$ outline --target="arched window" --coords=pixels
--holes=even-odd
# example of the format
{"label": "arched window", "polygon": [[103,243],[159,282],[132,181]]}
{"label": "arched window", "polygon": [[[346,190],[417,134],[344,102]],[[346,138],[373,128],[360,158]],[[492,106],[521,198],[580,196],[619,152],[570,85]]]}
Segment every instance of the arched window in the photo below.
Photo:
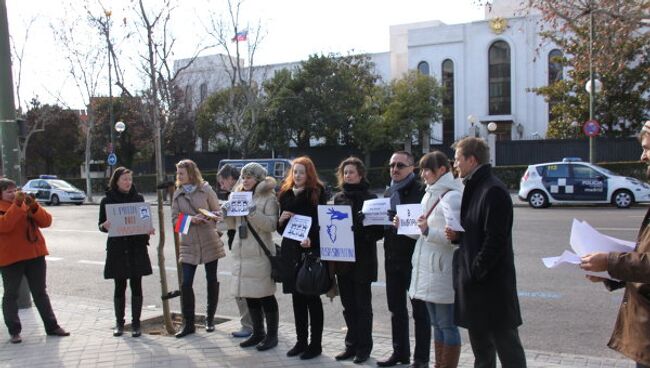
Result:
{"label": "arched window", "polygon": [[452,60],[447,59],[442,62],[442,85],[444,90],[444,94],[442,102],[443,108],[442,120],[443,126],[443,145],[449,145],[453,143],[455,139],[454,122],[455,111],[454,106],[454,65]]}
{"label": "arched window", "polygon": [[558,49],[553,49],[555,50],[550,51],[548,57],[548,83],[549,85],[555,82],[563,79],[563,66],[561,60],[563,56],[562,52]]}
{"label": "arched window", "polygon": [[418,65],[417,67],[419,72],[423,74],[424,75],[429,75],[430,73],[429,64],[425,61],[421,61]]}
{"label": "arched window", "polygon": [[200,102],[203,102],[207,96],[207,85],[208,84],[204,83],[200,85]]}
{"label": "arched window", "polygon": [[488,58],[489,68],[489,115],[506,115],[511,113],[511,71],[510,48],[508,44],[504,41],[496,41],[490,46]]}

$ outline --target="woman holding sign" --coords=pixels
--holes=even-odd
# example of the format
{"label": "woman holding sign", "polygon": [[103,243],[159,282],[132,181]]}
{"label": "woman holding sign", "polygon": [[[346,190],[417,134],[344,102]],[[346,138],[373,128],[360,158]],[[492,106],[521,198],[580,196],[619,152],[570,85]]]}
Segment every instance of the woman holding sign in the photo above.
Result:
{"label": "woman holding sign", "polygon": [[182,267],[181,306],[184,322],[182,329],[175,335],[178,339],[195,332],[195,299],[193,289],[193,281],[198,265],[204,264],[207,284],[207,304],[205,322],[206,333],[214,331],[214,317],[217,308],[219,293],[219,283],[217,279],[217,273],[218,259],[225,257],[224,244],[219,235],[216,228],[216,221],[220,220],[219,212],[220,208],[217,195],[207,181],[203,179],[200,171],[195,162],[185,159],[176,164],[176,190],[173,195],[172,204],[172,219],[176,232],[180,233],[180,254],[179,261]]}
{"label": "woman holding sign", "polygon": [[[417,221],[421,234],[417,240],[412,258],[413,266],[409,294],[413,302],[424,303],[429,313],[430,321],[434,328],[435,366],[456,367],[459,359],[461,341],[458,328],[454,323],[454,291],[452,281],[452,261],[456,247],[445,237],[446,217],[452,216],[459,220],[463,186],[453,177],[451,165],[446,155],[438,150],[422,156],[420,163],[421,177],[427,185],[425,194],[422,200],[423,214]],[[429,326],[416,326],[416,330],[429,331],[429,334],[416,334],[416,345],[429,346],[431,338]],[[415,361],[414,367],[428,367],[428,362]],[[416,324],[421,320],[415,319]]]}
{"label": "woman holding sign", "polygon": [[347,328],[345,340],[345,350],[334,358],[338,360],[344,360],[354,357],[354,363],[361,364],[369,358],[372,348],[372,331],[373,315],[371,301],[371,283],[377,280],[377,273],[378,267],[376,242],[383,237],[383,226],[376,225],[364,227],[362,209],[364,201],[376,198],[369,190],[369,184],[366,178],[366,168],[362,161],[355,157],[349,157],[340,163],[337,172],[338,185],[341,191],[334,196],[333,201],[335,205],[348,205],[352,207],[356,261],[352,263],[344,262],[338,262],[333,265],[337,278],[341,300],[344,309],[343,313]]}
{"label": "woman holding sign", "polygon": [[[142,284],[142,276],[153,274],[148,254],[149,234],[108,237],[106,245],[106,259],[104,273],[104,279],[114,279],[115,288],[114,293],[114,302],[116,325],[113,331],[113,336],[120,336],[124,333],[125,315],[125,295],[128,279],[131,287],[132,317],[132,336],[137,337],[141,336],[140,319],[143,301]],[[99,219],[98,223],[100,232],[109,232],[112,223],[107,219],[106,205],[144,202],[143,196],[138,193],[133,185],[132,172],[124,167],[117,167],[111,176],[105,196],[100,203]]]}
{"label": "woman holding sign", "polygon": [[[294,347],[287,352],[287,356],[299,356],[304,360],[315,358],[322,353],[321,343],[324,319],[322,303],[319,295],[305,295],[296,290],[296,275],[303,256],[309,252],[317,258],[320,254],[320,248],[317,205],[325,205],[327,201],[324,187],[318,176],[314,164],[310,158],[303,156],[293,160],[288,175],[281,188],[278,196],[280,204],[280,215],[278,225],[278,232],[282,235],[294,215],[307,216],[311,218],[311,226],[304,240],[300,241],[283,237],[281,245],[281,253],[284,265],[283,286],[283,292],[292,295],[292,299],[297,341]],[[308,345],[308,334],[309,322],[311,322],[311,341]]]}

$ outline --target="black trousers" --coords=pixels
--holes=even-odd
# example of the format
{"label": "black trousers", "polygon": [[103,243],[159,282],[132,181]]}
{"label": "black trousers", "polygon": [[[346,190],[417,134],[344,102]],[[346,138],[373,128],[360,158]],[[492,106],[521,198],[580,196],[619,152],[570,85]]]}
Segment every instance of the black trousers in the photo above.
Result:
{"label": "black trousers", "polygon": [[[411,277],[411,267],[404,267],[398,270],[386,270],[386,289],[388,309],[391,313],[391,326],[393,349],[393,353],[401,358],[410,358],[409,327],[409,319],[407,305],[408,293]],[[412,300],[413,318],[417,321],[429,321],[428,313],[425,305],[414,304]],[[416,349],[414,353],[414,360],[424,362],[428,362],[429,358],[430,346],[423,346],[423,344],[416,344]],[[416,328],[416,341],[418,340],[417,335],[419,331],[422,336],[420,336],[420,341],[426,340],[425,332],[426,328]],[[428,329],[429,339],[431,334],[429,325]]]}
{"label": "black trousers", "polygon": [[507,328],[507,329],[488,331],[469,329],[468,332],[475,359],[474,368],[496,368],[496,355],[498,354],[499,359],[503,368],[526,368],[526,362],[525,354],[519,337],[517,328]]}
{"label": "black trousers", "polygon": [[356,352],[356,356],[365,356],[371,353],[373,345],[372,335],[373,317],[372,305],[371,282],[357,282],[353,276],[353,272],[348,273],[350,274],[337,276],[338,285],[341,301],[343,308],[343,315],[346,323],[347,329],[345,340],[346,350],[350,350]]}
{"label": "black trousers", "polygon": [[324,320],[324,313],[320,296],[305,295],[295,291],[292,295],[292,299],[297,339],[298,343],[307,343],[308,331],[308,326],[311,325],[311,345],[320,346],[322,341],[322,336]]}
{"label": "black trousers", "polygon": [[22,328],[19,317],[17,303],[19,288],[23,276],[25,276],[35,304],[40,315],[44,323],[46,332],[56,330],[59,326],[51,306],[50,300],[46,290],[46,265],[45,256],[18,262],[1,268],[4,291],[2,305],[4,320],[10,334],[19,334]]}
{"label": "black trousers", "polygon": [[415,328],[415,341],[414,360],[421,363],[428,363],[430,358],[431,336],[431,322],[427,307],[424,301],[416,299],[411,299],[412,309]]}

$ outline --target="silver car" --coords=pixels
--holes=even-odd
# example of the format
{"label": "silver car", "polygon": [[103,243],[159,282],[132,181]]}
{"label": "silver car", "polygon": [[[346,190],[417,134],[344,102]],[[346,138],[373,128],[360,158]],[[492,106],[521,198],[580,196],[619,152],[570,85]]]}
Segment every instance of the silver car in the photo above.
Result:
{"label": "silver car", "polygon": [[46,203],[52,205],[58,205],[62,203],[72,203],[80,206],[85,200],[86,197],[84,192],[65,181],[50,175],[43,175],[36,179],[29,180],[21,189],[26,193],[35,194],[37,201]]}

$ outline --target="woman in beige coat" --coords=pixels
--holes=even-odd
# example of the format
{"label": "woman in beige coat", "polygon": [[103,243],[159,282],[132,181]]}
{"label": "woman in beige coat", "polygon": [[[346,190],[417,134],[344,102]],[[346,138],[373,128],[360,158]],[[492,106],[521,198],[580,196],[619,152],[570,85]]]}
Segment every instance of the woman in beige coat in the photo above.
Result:
{"label": "woman in beige coat", "polygon": [[[230,203],[226,203],[222,208],[229,229],[235,229],[236,233],[232,247],[233,264],[232,275],[232,290],[235,297],[245,298],[253,324],[253,334],[246,340],[239,344],[242,347],[256,346],[257,350],[263,351],[277,346],[278,314],[278,305],[275,296],[276,287],[274,282],[271,278],[271,264],[261,246],[265,246],[271,254],[275,254],[275,248],[272,238],[272,234],[276,229],[278,218],[278,205],[275,195],[275,180],[271,177],[267,177],[267,170],[257,163],[249,163],[242,168],[239,184],[235,187],[234,192],[241,192],[248,191],[253,192],[252,201],[248,208],[249,212],[248,216],[227,216],[230,209]],[[253,230],[258,235],[263,244],[259,244],[254,235]],[[266,333],[264,326],[264,318],[266,318]]]}
{"label": "woman in beige coat", "polygon": [[172,220],[175,225],[182,214],[191,216],[191,222],[187,234],[180,234],[180,257],[179,261],[182,267],[182,283],[181,287],[182,301],[182,312],[184,319],[184,324],[182,330],[176,334],[177,339],[195,332],[195,301],[192,285],[197,266],[204,263],[206,272],[207,290],[206,332],[214,332],[214,317],[218,303],[219,285],[217,278],[218,259],[225,256],[224,245],[217,231],[215,222],[198,211],[202,209],[219,214],[219,202],[216,194],[208,183],[204,181],[196,164],[190,160],[182,160],[176,165],[177,171],[176,190],[173,196],[172,205]]}

